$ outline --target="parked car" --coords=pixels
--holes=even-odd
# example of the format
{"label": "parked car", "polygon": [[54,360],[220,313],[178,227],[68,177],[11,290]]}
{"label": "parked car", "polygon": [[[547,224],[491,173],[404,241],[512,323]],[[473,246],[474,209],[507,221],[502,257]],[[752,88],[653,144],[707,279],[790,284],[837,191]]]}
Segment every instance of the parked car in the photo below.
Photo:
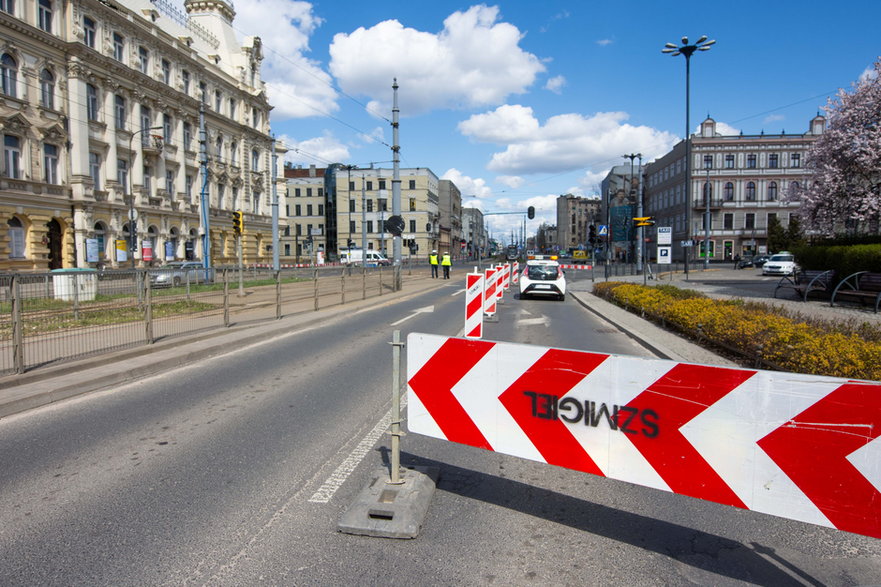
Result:
{"label": "parked car", "polygon": [[177,261],[167,263],[156,269],[151,270],[149,274],[152,287],[163,287],[180,286],[185,284],[210,283],[214,282],[214,269],[205,269],[200,261]]}
{"label": "parked car", "polygon": [[751,256],[745,257],[741,259],[737,262],[737,268],[740,269],[751,267],[761,268],[767,261],[770,257],[767,255],[759,255],[755,256]]}
{"label": "parked car", "polygon": [[796,262],[793,254],[787,251],[783,251],[771,256],[769,260],[762,265],[762,275],[793,275],[798,272],[799,268]]}

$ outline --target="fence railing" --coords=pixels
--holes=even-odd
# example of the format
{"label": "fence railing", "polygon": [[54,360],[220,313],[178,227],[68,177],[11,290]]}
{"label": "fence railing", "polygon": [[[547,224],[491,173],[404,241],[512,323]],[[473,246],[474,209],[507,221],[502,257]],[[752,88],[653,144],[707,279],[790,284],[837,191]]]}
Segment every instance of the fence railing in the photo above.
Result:
{"label": "fence railing", "polygon": [[334,267],[330,268],[294,268],[277,271],[249,268],[240,273],[237,268],[209,270],[199,269],[163,269],[106,271],[75,270],[28,274],[0,274],[0,375],[20,373],[40,367],[111,351],[153,343],[158,340],[254,321],[278,319],[285,316],[353,302],[395,291],[401,284],[401,267]]}

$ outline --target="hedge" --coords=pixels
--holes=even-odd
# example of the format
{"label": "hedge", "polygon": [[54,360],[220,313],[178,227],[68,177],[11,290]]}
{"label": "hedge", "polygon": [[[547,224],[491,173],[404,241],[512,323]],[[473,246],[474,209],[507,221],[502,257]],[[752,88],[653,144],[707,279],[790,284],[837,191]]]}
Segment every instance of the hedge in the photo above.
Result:
{"label": "hedge", "polygon": [[764,303],[746,302],[742,299],[716,300],[690,290],[682,290],[673,286],[647,286],[617,282],[606,282],[593,285],[595,294],[632,311],[642,312],[645,316],[688,335],[697,336],[719,346],[777,369],[792,372],[876,381],[881,379],[881,328],[870,324],[853,322],[837,323],[805,319]]}

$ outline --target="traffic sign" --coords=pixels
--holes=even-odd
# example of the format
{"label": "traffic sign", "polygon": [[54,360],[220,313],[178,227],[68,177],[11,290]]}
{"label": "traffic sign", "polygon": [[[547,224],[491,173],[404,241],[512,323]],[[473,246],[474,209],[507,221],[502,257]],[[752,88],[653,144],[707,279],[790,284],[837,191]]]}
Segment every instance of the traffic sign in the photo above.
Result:
{"label": "traffic sign", "polygon": [[672,227],[657,227],[657,245],[672,245]]}
{"label": "traffic sign", "polygon": [[464,335],[468,338],[481,338],[483,330],[483,308],[484,284],[485,278],[483,273],[468,273],[466,276],[466,310]]}
{"label": "traffic sign", "polygon": [[659,246],[657,249],[657,260],[658,264],[671,264],[671,246]]}
{"label": "traffic sign", "polygon": [[598,226],[598,235],[601,236],[608,236],[608,225],[602,225],[602,224]]}
{"label": "traffic sign", "polygon": [[413,432],[723,504],[881,538],[881,383],[797,374],[713,366],[413,333],[408,336],[408,429]]}

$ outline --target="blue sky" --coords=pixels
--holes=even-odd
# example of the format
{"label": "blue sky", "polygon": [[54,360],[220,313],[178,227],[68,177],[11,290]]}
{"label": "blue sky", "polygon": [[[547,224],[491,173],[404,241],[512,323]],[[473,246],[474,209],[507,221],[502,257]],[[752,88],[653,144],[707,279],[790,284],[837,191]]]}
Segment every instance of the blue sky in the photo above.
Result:
{"label": "blue sky", "polygon": [[[259,35],[265,44],[264,79],[269,83],[273,131],[291,150],[286,159],[296,164],[325,166],[329,162],[390,167],[392,78],[398,78],[401,115],[400,138],[403,167],[430,167],[438,176],[455,180],[469,204],[487,211],[523,210],[534,204],[538,221],[554,222],[554,199],[561,194],[594,195],[609,167],[625,162],[621,154],[642,152],[645,162],[664,153],[685,134],[685,59],[661,54],[663,44],[707,35],[718,42],[712,49],[691,58],[692,129],[708,114],[733,133],[800,133],[839,88],[849,88],[881,54],[881,1],[847,1],[659,3],[639,0],[626,3],[557,1],[478,4],[455,2],[237,0],[235,27],[243,35]],[[488,217],[495,234],[504,234],[519,222],[516,216]]]}

